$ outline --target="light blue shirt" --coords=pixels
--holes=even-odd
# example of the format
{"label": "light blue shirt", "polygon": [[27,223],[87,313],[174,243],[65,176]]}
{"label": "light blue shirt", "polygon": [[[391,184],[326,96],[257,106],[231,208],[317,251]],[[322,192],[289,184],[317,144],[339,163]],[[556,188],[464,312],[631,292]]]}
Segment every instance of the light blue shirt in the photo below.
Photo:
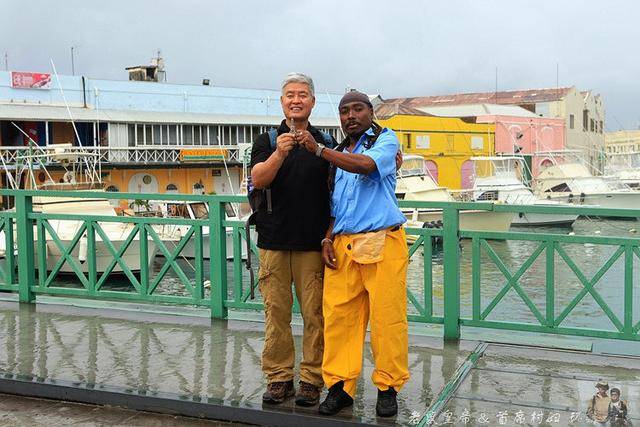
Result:
{"label": "light blue shirt", "polygon": [[376,170],[367,175],[352,173],[337,168],[331,206],[331,215],[335,218],[333,234],[351,234],[378,230],[402,224],[407,220],[399,209],[395,194],[396,182],[396,154],[399,149],[399,142],[395,133],[387,128],[383,129],[376,141],[370,149],[365,148],[366,135],[374,136],[371,128],[361,136],[352,153],[362,154],[371,157],[376,165]]}

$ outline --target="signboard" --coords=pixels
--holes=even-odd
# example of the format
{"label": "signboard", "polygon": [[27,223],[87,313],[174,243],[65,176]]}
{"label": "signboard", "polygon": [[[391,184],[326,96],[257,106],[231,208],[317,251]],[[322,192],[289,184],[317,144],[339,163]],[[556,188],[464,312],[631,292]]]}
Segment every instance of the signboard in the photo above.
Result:
{"label": "signboard", "polygon": [[14,88],[39,89],[51,89],[51,73],[45,73],[20,72],[11,71],[11,86]]}
{"label": "signboard", "polygon": [[216,160],[224,160],[227,156],[228,150],[224,149],[198,148],[193,149],[181,149],[179,159],[184,162],[193,161]]}

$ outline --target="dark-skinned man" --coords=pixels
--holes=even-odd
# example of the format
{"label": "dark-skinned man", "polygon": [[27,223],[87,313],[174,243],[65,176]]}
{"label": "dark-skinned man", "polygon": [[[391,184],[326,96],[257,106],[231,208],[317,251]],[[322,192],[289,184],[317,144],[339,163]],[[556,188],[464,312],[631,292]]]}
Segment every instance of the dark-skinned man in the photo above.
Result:
{"label": "dark-skinned man", "polygon": [[319,402],[319,392],[323,385],[321,366],[323,351],[323,332],[322,299],[324,266],[321,253],[321,242],[329,223],[329,193],[327,185],[328,163],[300,146],[300,141],[316,141],[326,144],[334,141],[327,134],[323,134],[309,123],[309,117],[315,104],[313,79],[303,74],[291,73],[285,79],[282,86],[281,105],[285,118],[276,131],[259,135],[251,148],[252,183],[256,189],[270,189],[270,202],[263,201],[255,216],[260,254],[259,285],[265,308],[265,339],[262,356],[262,368],[268,383],[263,402],[277,405],[296,393],[293,383],[295,356],[291,325],[293,296],[291,287],[293,282],[303,318],[303,356],[300,365],[300,382],[295,401],[297,405],[310,406]]}
{"label": "dark-skinned man", "polygon": [[367,325],[371,321],[371,343],[375,364],[372,380],[378,391],[376,411],[379,416],[394,416],[397,412],[397,393],[409,379],[408,362],[408,327],[406,313],[406,276],[408,253],[403,225],[406,220],[399,209],[395,195],[396,173],[396,155],[400,143],[392,130],[380,128],[373,120],[373,109],[368,96],[352,90],[341,99],[339,106],[340,122],[347,137],[337,150],[322,147],[317,141],[305,140],[306,150],[316,153],[333,165],[335,173],[331,203],[332,220],[322,244],[325,267],[323,304],[325,345],[322,369],[325,384],[329,389],[327,397],[319,406],[320,414],[331,415],[352,404],[356,389],[356,382],[362,368],[363,348]]}

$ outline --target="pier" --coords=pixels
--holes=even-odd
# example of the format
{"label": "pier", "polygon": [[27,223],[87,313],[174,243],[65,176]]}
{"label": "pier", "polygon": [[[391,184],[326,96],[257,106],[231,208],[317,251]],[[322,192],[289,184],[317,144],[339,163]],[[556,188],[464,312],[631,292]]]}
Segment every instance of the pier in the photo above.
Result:
{"label": "pier", "polygon": [[[172,200],[207,203],[209,216],[204,219],[94,216],[79,212],[56,214],[33,211],[33,199],[47,197],[82,199],[97,197],[94,192],[1,190],[0,194],[11,199],[14,210],[0,212],[0,223],[6,254],[0,265],[0,393],[55,399],[246,424],[293,425],[394,425],[497,425],[504,419],[506,425],[584,425],[586,404],[595,392],[595,383],[601,379],[622,390],[623,399],[631,403],[630,417],[639,424],[640,380],[640,306],[639,293],[640,240],[631,233],[620,234],[513,231],[501,233],[460,230],[458,213],[465,210],[569,214],[636,219],[639,211],[600,208],[520,206],[488,203],[401,202],[402,207],[442,210],[443,228],[407,228],[407,233],[417,237],[410,249],[408,292],[410,329],[409,363],[412,378],[399,395],[400,412],[394,420],[377,419],[374,414],[375,391],[368,381],[373,364],[367,351],[354,410],[332,418],[320,417],[314,408],[301,410],[291,404],[275,407],[261,405],[264,382],[259,366],[263,332],[260,296],[250,299],[250,277],[241,259],[246,236],[243,222],[225,219],[225,204],[245,202],[242,196],[100,193],[106,199]],[[108,243],[104,223],[132,223],[130,234],[119,248]],[[57,236],[49,221],[80,221],[81,227],[66,246]],[[163,225],[186,225],[189,231],[171,244],[163,241],[157,229]],[[131,271],[122,259],[135,238],[140,242],[140,271]],[[97,271],[96,245],[105,245],[113,257],[105,271]],[[47,244],[58,247],[62,257],[51,269],[46,265]],[[185,261],[179,256],[188,242],[194,242],[196,257]],[[73,253],[86,238],[86,260],[80,262]],[[210,258],[206,263],[201,256],[207,229]],[[147,263],[150,241],[161,255]],[[59,273],[65,262],[73,272],[62,280]],[[231,229],[233,254],[227,254],[226,237]],[[299,339],[301,320],[295,317],[294,330]],[[117,265],[123,271],[117,278],[111,273]],[[441,238],[442,247],[434,247],[435,237]]]}

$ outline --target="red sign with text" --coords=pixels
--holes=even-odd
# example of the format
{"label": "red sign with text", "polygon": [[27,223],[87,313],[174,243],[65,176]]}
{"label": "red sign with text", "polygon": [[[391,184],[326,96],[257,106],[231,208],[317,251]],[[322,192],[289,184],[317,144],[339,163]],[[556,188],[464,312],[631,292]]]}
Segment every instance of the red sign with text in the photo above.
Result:
{"label": "red sign with text", "polygon": [[42,89],[51,89],[51,73],[16,72],[12,71],[11,74],[11,84],[13,88]]}

